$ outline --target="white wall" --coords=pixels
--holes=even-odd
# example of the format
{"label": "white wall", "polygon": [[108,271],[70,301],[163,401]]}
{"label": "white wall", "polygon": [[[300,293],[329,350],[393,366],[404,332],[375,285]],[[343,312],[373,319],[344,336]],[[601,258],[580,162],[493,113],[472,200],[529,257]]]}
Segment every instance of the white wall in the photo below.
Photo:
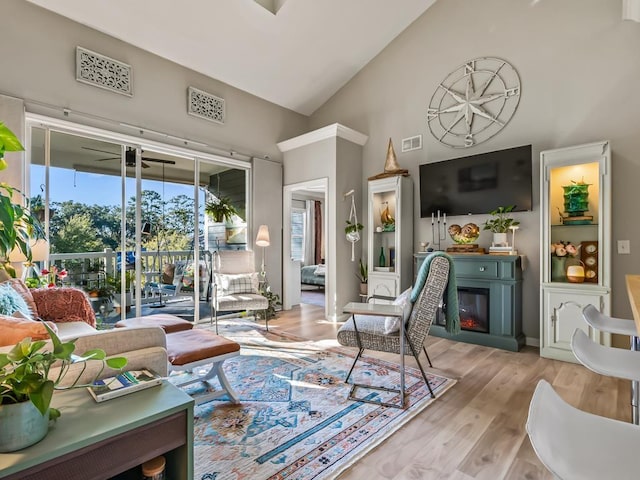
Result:
{"label": "white wall", "polygon": [[[221,82],[202,75],[26,2],[18,0],[3,0],[2,5],[3,22],[0,55],[3,65],[0,77],[0,93],[17,99],[0,101],[0,121],[5,121],[23,140],[23,101],[29,111],[138,137],[139,132],[119,124],[123,123],[205,143],[215,148],[188,146],[210,153],[228,156],[231,149],[242,155],[233,157],[250,161],[250,157],[263,158],[267,156],[280,163],[282,156],[276,145],[279,140],[297,135],[307,130],[308,118],[260,99]],[[75,49],[77,45],[129,64],[133,67],[133,97],[128,97],[75,81]],[[193,86],[226,99],[226,121],[223,126],[187,114],[187,86]],[[278,201],[275,210],[279,215],[279,223],[270,225],[276,241],[267,260],[274,263],[268,278],[279,294],[281,281],[280,266],[275,264],[281,253],[281,209]],[[280,200],[281,180],[270,188],[267,180],[253,192],[254,205],[273,205],[274,196]],[[10,160],[25,158],[22,153],[7,155],[12,167],[0,173],[0,181],[7,181],[14,186],[23,185],[21,162]],[[182,142],[147,134],[149,139],[183,146]],[[259,222],[264,215],[253,216],[254,223]],[[66,117],[63,108],[71,111]]]}
{"label": "white wall", "polygon": [[[350,203],[345,201],[344,194],[353,188],[356,200],[362,197],[362,146],[335,134],[330,137],[322,136],[323,139],[316,140],[318,131],[307,133],[304,141],[297,142],[297,147],[285,147],[284,160],[284,184],[288,185],[326,178],[328,183],[327,202],[325,209],[327,229],[325,239],[325,261],[327,268],[325,292],[327,309],[326,314],[327,318],[334,320],[342,318],[342,307],[347,303],[358,299],[359,285],[355,277],[358,267],[357,260],[361,257],[362,241],[355,244],[355,261],[351,263],[351,243],[346,240],[344,230],[350,211]],[[358,215],[363,215],[360,201]]]}
{"label": "white wall", "polygon": [[[251,156],[281,159],[281,154],[276,145],[276,141],[294,136],[307,130],[308,118],[275,105],[223,83],[200,74],[21,0],[3,0],[2,7],[3,24],[0,50],[3,66],[0,78],[0,93],[24,99],[29,110],[61,117],[63,107],[71,110],[70,120],[90,124],[99,123],[99,117],[112,120],[111,128],[134,136],[136,131],[119,126],[120,122],[192,139],[219,147],[228,152],[232,150]],[[133,97],[128,97],[75,81],[75,49],[77,45],[127,63],[133,67]],[[226,99],[226,123],[222,125],[187,115],[186,103],[188,86],[193,86]],[[95,118],[76,117],[74,112],[83,112]],[[52,112],[47,105],[57,107]]]}
{"label": "white wall", "polygon": [[[311,129],[337,121],[369,135],[363,158],[363,186],[367,177],[383,170],[388,138],[392,136],[400,165],[409,170],[418,193],[418,165],[426,163],[532,143],[534,159],[534,210],[516,215],[522,223],[517,240],[518,250],[527,256],[523,288],[524,333],[528,337],[539,337],[539,151],[546,149],[608,139],[612,144],[613,182],[613,240],[631,239],[631,255],[613,255],[613,315],[632,318],[623,279],[626,273],[640,273],[640,225],[637,221],[638,198],[636,192],[640,178],[640,139],[637,116],[640,111],[640,95],[636,93],[640,70],[640,24],[621,20],[621,1],[584,0],[544,1],[518,0],[449,0],[437,2],[311,117]],[[482,56],[497,56],[510,62],[520,74],[522,93],[519,107],[510,123],[491,140],[470,149],[455,150],[440,144],[427,130],[426,109],[437,86],[449,73],[468,60]],[[426,219],[419,219],[419,197],[415,194],[414,250],[431,236]],[[423,134],[423,149],[403,154],[399,152],[402,138]],[[452,217],[449,222],[482,224],[487,216]],[[491,242],[489,231],[479,237],[483,247]]]}

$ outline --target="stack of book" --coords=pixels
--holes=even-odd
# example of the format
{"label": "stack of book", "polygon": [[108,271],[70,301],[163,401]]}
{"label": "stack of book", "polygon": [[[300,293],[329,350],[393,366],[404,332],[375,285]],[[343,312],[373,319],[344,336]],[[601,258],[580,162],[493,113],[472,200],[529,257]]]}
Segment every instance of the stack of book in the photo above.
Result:
{"label": "stack of book", "polygon": [[516,250],[515,249],[514,251],[512,246],[493,246],[489,247],[489,254],[498,255],[516,255],[518,254]]}
{"label": "stack of book", "polygon": [[87,387],[96,402],[100,402],[158,385],[162,384],[162,378],[154,372],[150,370],[140,370],[138,371],[129,371],[123,372],[114,377],[110,377],[95,381],[91,386]]}

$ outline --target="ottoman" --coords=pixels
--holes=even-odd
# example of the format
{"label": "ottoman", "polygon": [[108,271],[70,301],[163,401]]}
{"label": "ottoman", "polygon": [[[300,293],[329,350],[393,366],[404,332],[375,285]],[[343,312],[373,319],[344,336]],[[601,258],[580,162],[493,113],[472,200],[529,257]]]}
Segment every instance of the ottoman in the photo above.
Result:
{"label": "ottoman", "polygon": [[193,397],[197,405],[227,394],[233,403],[238,403],[238,397],[231,387],[222,368],[224,361],[240,354],[240,346],[237,342],[233,341],[207,330],[199,329],[189,329],[167,334],[166,338],[168,359],[170,363],[169,371],[191,371],[196,367],[211,364],[209,370],[203,375],[178,383],[173,383],[177,386],[182,387],[202,381],[211,387],[210,381],[217,377],[222,387],[219,391],[212,390],[204,394],[200,394]]}
{"label": "ottoman", "polygon": [[194,325],[190,322],[174,315],[168,314],[156,314],[142,317],[137,317],[118,321],[114,326],[118,328],[129,327],[146,327],[151,326],[163,328],[166,334],[192,329]]}

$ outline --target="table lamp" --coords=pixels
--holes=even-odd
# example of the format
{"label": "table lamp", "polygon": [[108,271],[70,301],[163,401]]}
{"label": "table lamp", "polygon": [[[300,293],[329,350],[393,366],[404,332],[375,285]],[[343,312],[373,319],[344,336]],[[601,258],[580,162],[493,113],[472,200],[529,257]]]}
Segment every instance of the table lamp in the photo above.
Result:
{"label": "table lamp", "polygon": [[270,246],[270,240],[268,226],[266,225],[260,225],[256,239],[256,246],[262,247],[263,251],[261,269],[261,274],[263,278],[265,275],[265,247]]}

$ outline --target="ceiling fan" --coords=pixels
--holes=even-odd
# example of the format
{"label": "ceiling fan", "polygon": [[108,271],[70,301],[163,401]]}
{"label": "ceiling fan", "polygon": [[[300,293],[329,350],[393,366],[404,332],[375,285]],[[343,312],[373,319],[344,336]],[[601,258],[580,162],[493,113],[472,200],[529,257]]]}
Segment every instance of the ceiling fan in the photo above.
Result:
{"label": "ceiling fan", "polygon": [[[144,162],[152,162],[164,164],[169,164],[174,165],[176,161],[170,160],[160,159],[156,159],[142,156],[142,160],[143,160],[141,164],[142,168],[148,168],[151,166]],[[135,149],[128,146],[125,156],[125,161],[126,167],[135,167]],[[118,155],[112,152],[83,146],[82,148],[88,150],[104,153],[112,155]],[[122,157],[119,156],[113,156],[113,157],[98,159],[94,161],[99,161],[118,160]]]}

